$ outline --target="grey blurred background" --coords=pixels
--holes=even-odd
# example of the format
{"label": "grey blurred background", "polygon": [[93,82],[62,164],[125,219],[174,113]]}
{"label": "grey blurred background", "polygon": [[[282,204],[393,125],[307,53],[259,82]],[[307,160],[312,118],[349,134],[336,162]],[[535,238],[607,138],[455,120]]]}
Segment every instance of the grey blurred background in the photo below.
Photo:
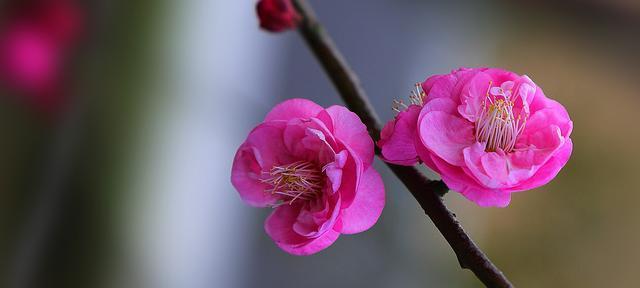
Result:
{"label": "grey blurred background", "polygon": [[[291,256],[278,249],[263,231],[263,222],[271,209],[255,209],[243,204],[229,181],[233,155],[248,133],[276,103],[288,98],[304,96],[324,106],[343,103],[296,31],[274,35],[259,30],[253,1],[186,0],[182,1],[82,1],[88,15],[87,38],[77,55],[71,74],[76,117],[62,117],[61,123],[75,122],[74,139],[69,143],[69,172],[53,195],[42,182],[65,125],[45,121],[3,93],[0,105],[0,277],[7,284],[22,276],[35,287],[464,287],[481,287],[471,272],[459,268],[455,255],[412,197],[378,159],[375,164],[384,177],[388,200],[379,223],[365,233],[343,236],[331,247],[310,257]],[[640,223],[638,168],[640,135],[634,124],[640,107],[638,69],[640,3],[633,1],[541,1],[311,0],[312,6],[359,77],[383,120],[392,118],[391,100],[407,96],[414,83],[459,67],[494,66],[529,75],[549,96],[565,104],[574,122],[572,159],[553,182],[537,190],[514,195],[509,208],[479,208],[452,191],[444,199],[475,241],[518,287],[638,287]],[[44,234],[32,233],[34,221],[47,227]],[[32,235],[41,235],[41,240],[30,243]],[[52,207],[38,215],[40,207]]]}

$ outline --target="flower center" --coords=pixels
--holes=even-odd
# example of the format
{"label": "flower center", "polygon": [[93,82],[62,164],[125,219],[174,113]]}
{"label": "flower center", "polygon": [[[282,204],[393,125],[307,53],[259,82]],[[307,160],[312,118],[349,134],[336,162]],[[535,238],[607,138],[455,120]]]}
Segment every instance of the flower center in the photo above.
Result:
{"label": "flower center", "polygon": [[510,97],[515,94],[512,92],[513,82],[507,81],[500,87],[491,87],[492,82],[490,82],[485,99],[482,104],[482,109],[477,119],[475,132],[477,141],[486,143],[485,151],[490,152],[494,152],[499,148],[508,153],[513,150],[519,135],[524,131],[527,116],[526,112],[523,118],[522,112],[517,115],[513,112],[514,102]]}
{"label": "flower center", "polygon": [[311,200],[320,194],[323,183],[323,178],[322,171],[312,163],[305,161],[299,161],[286,165],[280,166],[276,165],[268,172],[262,172],[268,176],[260,181],[267,184],[271,187],[266,189],[265,192],[280,196],[282,201],[275,206],[279,206],[287,202],[290,206],[295,200]]}

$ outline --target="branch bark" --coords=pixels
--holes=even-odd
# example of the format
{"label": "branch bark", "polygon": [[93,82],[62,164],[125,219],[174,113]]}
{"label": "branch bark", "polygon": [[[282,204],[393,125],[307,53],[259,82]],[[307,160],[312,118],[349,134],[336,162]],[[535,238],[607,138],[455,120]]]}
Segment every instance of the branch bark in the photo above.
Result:
{"label": "branch bark", "polygon": [[[488,287],[514,287],[500,270],[493,264],[466,233],[453,214],[444,204],[440,196],[448,191],[448,187],[442,182],[429,180],[415,167],[402,166],[386,163],[395,175],[399,178],[421,206],[425,213],[433,222],[455,252],[461,267],[472,271],[480,281]],[[349,108],[361,118],[375,142],[379,139],[380,131],[380,121],[367,96],[356,75],[350,68],[330,37],[317,20],[310,6],[303,0],[293,0],[294,5],[302,17],[298,30],[326,72],[328,76]],[[376,154],[380,157],[380,151],[376,147]]]}

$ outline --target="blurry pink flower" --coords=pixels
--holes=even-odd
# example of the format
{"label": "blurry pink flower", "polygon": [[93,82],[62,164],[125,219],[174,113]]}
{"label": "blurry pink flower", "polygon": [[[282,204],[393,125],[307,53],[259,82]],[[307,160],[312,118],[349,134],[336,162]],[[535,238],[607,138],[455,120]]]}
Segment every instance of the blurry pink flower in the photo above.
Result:
{"label": "blurry pink flower", "polygon": [[59,104],[61,93],[60,89],[69,48],[78,36],[80,29],[80,9],[70,0],[40,0],[16,3],[14,7],[10,6],[9,16],[3,21],[0,33],[0,76],[5,86],[22,94],[36,104],[43,108],[48,109]]}
{"label": "blurry pink flower", "polygon": [[367,230],[377,222],[385,203],[384,187],[379,175],[372,166],[374,144],[359,117],[342,106],[332,106],[325,109],[306,99],[292,99],[279,104],[268,114],[263,122],[253,129],[236,153],[231,175],[231,180],[244,202],[257,207],[271,207],[276,208],[265,221],[265,230],[281,249],[294,255],[307,255],[315,253],[329,246],[342,234],[353,234]]}
{"label": "blurry pink flower", "polygon": [[546,97],[542,91],[529,77],[494,68],[467,69],[462,68],[449,74],[432,76],[423,83],[417,85],[417,91],[412,94],[410,106],[397,102],[400,113],[384,127],[378,144],[386,161],[402,165],[412,165],[420,160],[440,175],[446,184],[480,206],[508,206],[511,192],[524,191],[544,185],[553,179],[568,160],[572,151],[571,133],[573,125],[565,108],[557,102]]}
{"label": "blurry pink flower", "polygon": [[27,26],[15,26],[3,34],[0,45],[1,49],[2,67],[3,78],[9,82],[11,86],[16,87],[23,91],[27,91],[29,95],[40,95],[45,91],[54,86],[60,72],[61,56],[59,47],[55,42],[37,29]]}
{"label": "blurry pink flower", "polygon": [[256,8],[260,23],[260,27],[271,32],[280,32],[288,29],[292,29],[296,27],[301,18],[290,0],[260,0],[257,4]]}

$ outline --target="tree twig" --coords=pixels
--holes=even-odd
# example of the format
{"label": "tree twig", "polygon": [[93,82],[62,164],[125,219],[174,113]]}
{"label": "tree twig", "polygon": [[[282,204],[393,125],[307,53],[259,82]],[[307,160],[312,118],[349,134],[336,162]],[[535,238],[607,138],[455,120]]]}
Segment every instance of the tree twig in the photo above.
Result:
{"label": "tree twig", "polygon": [[[433,222],[455,252],[461,267],[471,270],[487,287],[514,287],[499,269],[492,263],[467,234],[456,219],[454,214],[447,209],[440,196],[448,190],[447,186],[442,182],[429,180],[415,167],[400,166],[387,163],[391,170],[404,184],[420,205],[426,214]],[[350,68],[332,40],[317,20],[310,6],[303,0],[294,0],[293,2],[302,17],[298,30],[326,72],[328,76],[350,109],[359,116],[367,127],[372,138],[377,142],[380,134],[380,121],[368,99],[355,74]],[[376,147],[376,154],[380,156],[380,151]]]}

